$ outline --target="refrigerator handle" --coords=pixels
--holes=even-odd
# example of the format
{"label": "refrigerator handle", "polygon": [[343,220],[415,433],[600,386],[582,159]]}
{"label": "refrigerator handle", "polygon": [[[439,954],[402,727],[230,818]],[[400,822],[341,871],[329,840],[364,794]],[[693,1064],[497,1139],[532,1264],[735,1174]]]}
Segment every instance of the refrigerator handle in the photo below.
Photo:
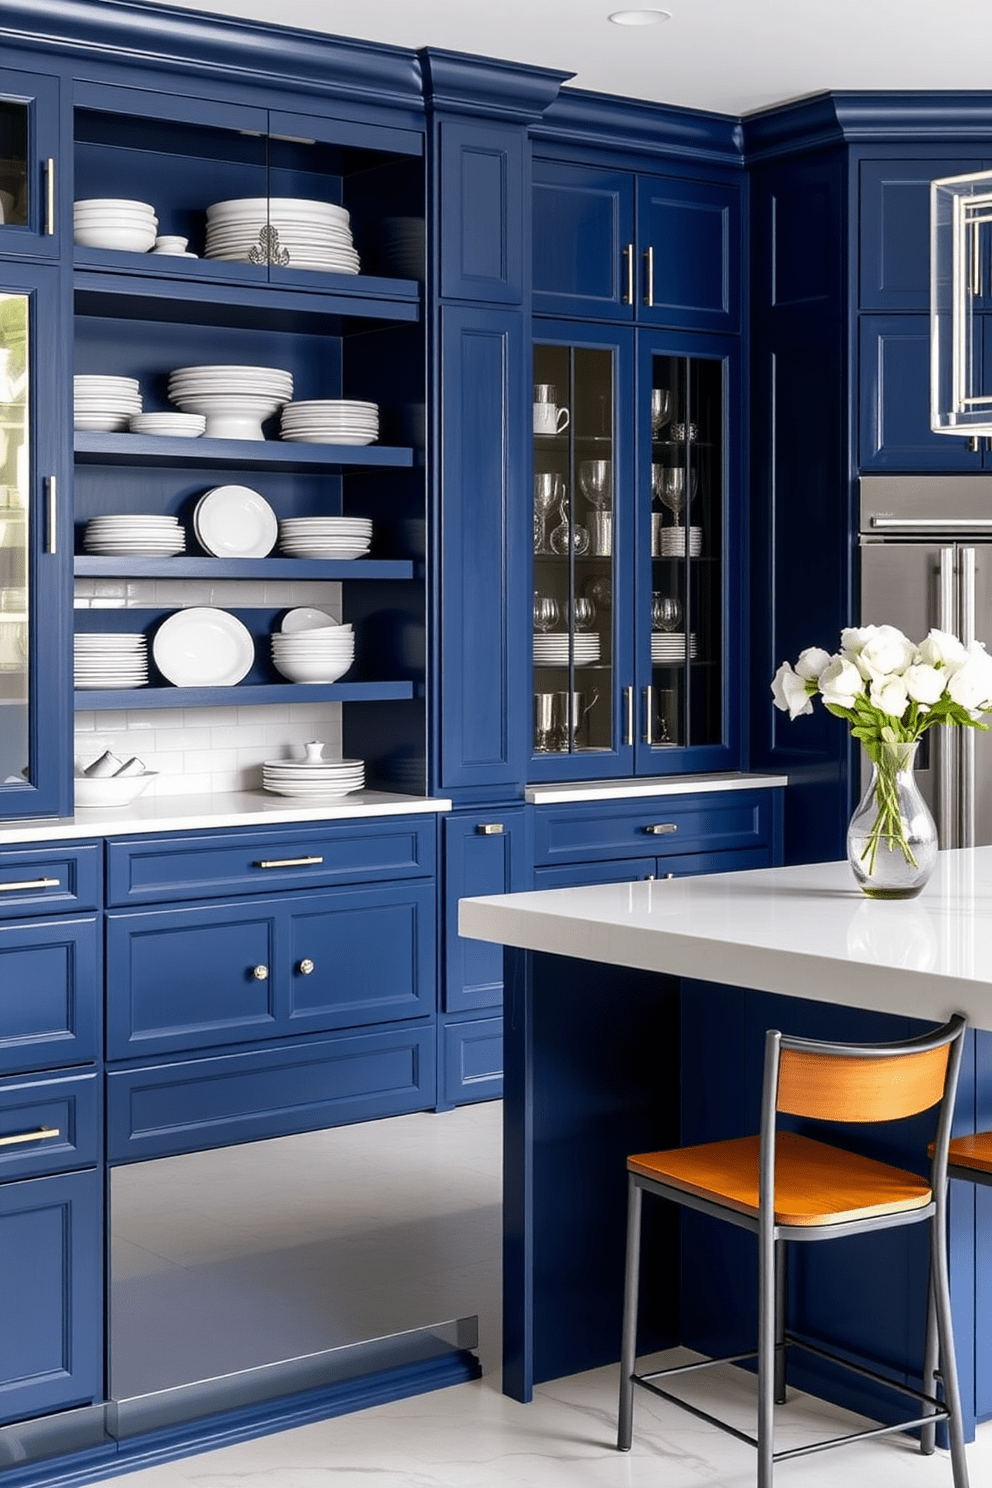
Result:
{"label": "refrigerator handle", "polygon": [[[940,847],[946,849],[958,847],[959,826],[956,809],[957,741],[950,736],[969,731],[937,728],[931,738],[932,745],[936,746],[937,784],[937,821]],[[937,603],[937,625],[942,630],[953,634],[955,630],[954,602],[955,592],[955,550],[951,547],[940,548]]]}
{"label": "refrigerator handle", "polygon": [[[976,775],[975,731],[969,727],[954,731],[961,734],[960,847],[971,847],[975,846],[976,826],[975,791]],[[960,550],[961,561],[960,588],[962,626],[961,639],[968,646],[975,638],[976,594],[976,553],[974,547],[965,547]]]}

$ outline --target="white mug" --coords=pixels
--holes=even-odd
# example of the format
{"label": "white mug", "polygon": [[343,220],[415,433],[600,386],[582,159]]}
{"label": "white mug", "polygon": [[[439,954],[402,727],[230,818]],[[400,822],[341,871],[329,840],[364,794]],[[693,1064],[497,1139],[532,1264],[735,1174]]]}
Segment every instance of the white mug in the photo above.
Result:
{"label": "white mug", "polygon": [[533,403],[533,433],[545,435],[560,433],[568,426],[570,418],[568,409],[563,407],[559,408],[554,403],[537,402]]}

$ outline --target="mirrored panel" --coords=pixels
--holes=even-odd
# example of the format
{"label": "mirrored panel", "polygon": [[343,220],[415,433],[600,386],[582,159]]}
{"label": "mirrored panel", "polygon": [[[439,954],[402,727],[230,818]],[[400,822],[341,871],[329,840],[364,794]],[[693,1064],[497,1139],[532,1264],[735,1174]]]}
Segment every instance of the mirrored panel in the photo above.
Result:
{"label": "mirrored panel", "polygon": [[30,474],[28,332],[29,299],[23,295],[0,294],[0,781],[5,787],[25,781],[29,756],[28,669],[28,562]]}

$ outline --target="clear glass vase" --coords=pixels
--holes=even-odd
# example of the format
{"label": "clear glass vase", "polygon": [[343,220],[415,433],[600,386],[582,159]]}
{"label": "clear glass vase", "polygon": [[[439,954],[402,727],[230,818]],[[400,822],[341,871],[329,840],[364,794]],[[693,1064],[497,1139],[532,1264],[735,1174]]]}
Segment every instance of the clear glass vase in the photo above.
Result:
{"label": "clear glass vase", "polygon": [[871,898],[912,898],[922,890],[935,866],[938,847],[936,824],[918,788],[913,772],[917,743],[881,743],[877,763],[873,763],[870,782],[850,822],[847,835],[847,856],[861,890]]}

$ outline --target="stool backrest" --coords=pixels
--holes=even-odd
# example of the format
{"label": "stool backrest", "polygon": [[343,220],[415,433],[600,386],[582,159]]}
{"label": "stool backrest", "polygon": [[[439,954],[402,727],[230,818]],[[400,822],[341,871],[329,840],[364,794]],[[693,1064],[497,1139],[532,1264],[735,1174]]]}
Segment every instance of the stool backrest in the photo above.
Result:
{"label": "stool backrest", "polygon": [[842,1054],[789,1046],[783,1038],[779,1066],[776,1110],[789,1115],[836,1122],[868,1123],[902,1119],[933,1107],[942,1099],[946,1078],[950,1045],[946,1043],[930,1049],[896,1054]]}

